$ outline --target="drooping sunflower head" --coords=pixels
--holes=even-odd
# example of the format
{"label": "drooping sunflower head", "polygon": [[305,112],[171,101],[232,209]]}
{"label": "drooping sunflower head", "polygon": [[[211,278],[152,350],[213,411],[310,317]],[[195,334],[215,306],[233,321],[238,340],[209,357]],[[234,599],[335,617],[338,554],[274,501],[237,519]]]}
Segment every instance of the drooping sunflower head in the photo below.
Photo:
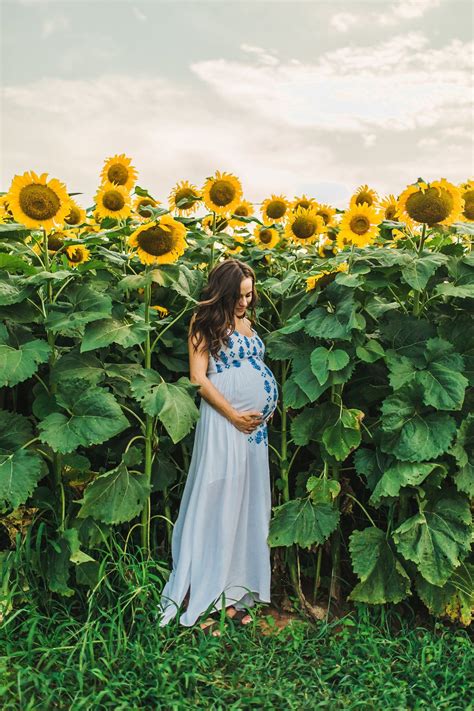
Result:
{"label": "drooping sunflower head", "polygon": [[324,204],[317,204],[315,210],[316,214],[322,217],[324,221],[325,227],[332,227],[335,223],[335,218],[336,212],[335,208],[331,207],[330,205]]}
{"label": "drooping sunflower head", "polygon": [[351,198],[350,202],[350,206],[359,206],[365,203],[370,207],[372,206],[375,207],[378,203],[378,196],[376,191],[372,189],[367,185],[361,185],[356,191]]}
{"label": "drooping sunflower head", "polygon": [[[230,221],[227,217],[223,216],[223,217],[216,216],[215,224],[214,229],[216,233],[225,231],[230,225]],[[201,219],[201,225],[204,231],[210,234],[212,233],[213,223],[213,215],[208,215]]]}
{"label": "drooping sunflower head", "polygon": [[288,215],[285,228],[285,236],[293,242],[305,246],[313,243],[317,241],[319,235],[325,232],[326,228],[322,217],[316,214],[314,210],[299,207],[295,212],[290,212]]}
{"label": "drooping sunflower head", "polygon": [[321,258],[326,258],[333,257],[339,250],[336,244],[336,241],[329,238],[325,238],[318,246],[318,253]]}
{"label": "drooping sunflower head", "polygon": [[474,181],[468,181],[460,186],[461,192],[461,196],[464,201],[464,207],[462,215],[462,221],[474,221]]}
{"label": "drooping sunflower head", "polygon": [[149,207],[155,207],[162,203],[149,196],[137,196],[134,202],[133,206],[134,210],[141,218],[148,219],[152,217],[152,212],[146,208]]}
{"label": "drooping sunflower head", "polygon": [[263,201],[261,208],[262,219],[265,224],[271,224],[282,221],[285,217],[290,209],[290,204],[284,195],[277,196],[275,195],[270,195],[272,196]]}
{"label": "drooping sunflower head", "polygon": [[399,221],[399,212],[397,200],[394,195],[390,194],[382,199],[379,206],[380,207],[381,217],[383,220],[392,221]]}
{"label": "drooping sunflower head", "polygon": [[229,225],[233,227],[243,227],[245,223],[235,218],[236,217],[251,217],[253,213],[253,204],[245,200],[241,200],[236,206],[233,211],[234,218],[230,219]]}
{"label": "drooping sunflower head", "polygon": [[300,207],[305,209],[312,208],[316,208],[318,202],[313,198],[307,197],[305,194],[300,197],[295,196],[294,200],[291,204],[291,210],[296,211]]}
{"label": "drooping sunflower head", "polygon": [[236,176],[224,172],[216,171],[215,175],[207,178],[202,190],[202,195],[204,203],[208,209],[220,215],[224,215],[232,213],[242,199],[242,187],[240,181]]}
{"label": "drooping sunflower head", "polygon": [[75,200],[71,199],[70,202],[70,209],[68,214],[65,218],[65,222],[71,226],[83,225],[86,221],[86,211],[78,205]]}
{"label": "drooping sunflower head", "polygon": [[159,318],[162,319],[166,317],[169,314],[169,310],[165,307],[160,305],[152,305],[150,308],[156,311]]}
{"label": "drooping sunflower head", "polygon": [[378,225],[380,218],[377,210],[366,205],[366,203],[361,205],[353,205],[345,212],[340,224],[340,229],[336,239],[338,248],[353,244],[362,247],[371,243],[379,233]]}
{"label": "drooping sunflower head", "polygon": [[131,164],[131,159],[124,154],[120,154],[106,159],[100,176],[102,182],[108,182],[123,187],[129,192],[135,183],[138,174],[134,167]]}
{"label": "drooping sunflower head", "polygon": [[[66,240],[77,236],[72,229],[67,233],[63,231],[55,230],[56,231],[47,232],[46,235],[48,250],[49,254],[53,255],[60,251],[64,246]],[[43,250],[43,244],[42,240],[36,242],[31,249],[37,254],[42,254]]]}
{"label": "drooping sunflower head", "polygon": [[400,196],[398,202],[400,211],[419,224],[425,223],[429,227],[438,224],[447,226],[461,219],[464,206],[461,190],[453,184],[443,178],[429,183],[419,180],[414,184],[409,186]]}
{"label": "drooping sunflower head", "polygon": [[273,249],[277,245],[280,240],[279,234],[277,230],[271,227],[259,225],[256,225],[254,232],[255,242],[257,246],[261,249]]}
{"label": "drooping sunflower head", "polygon": [[165,214],[155,221],[143,225],[133,232],[128,239],[129,246],[135,249],[139,259],[144,265],[155,265],[175,262],[184,252],[187,246],[186,239],[186,228],[182,223]]}
{"label": "drooping sunflower head", "polygon": [[245,243],[245,239],[242,235],[238,235],[234,234],[233,237],[234,242],[237,243],[233,248],[227,247],[226,246],[226,251],[230,254],[237,254],[241,252],[242,252],[242,246],[238,246],[243,244]]}
{"label": "drooping sunflower head", "polygon": [[196,186],[187,181],[182,181],[177,183],[170,193],[169,198],[169,204],[170,210],[175,210],[178,214],[183,215],[194,213],[198,208],[201,201],[201,194]]}
{"label": "drooping sunflower head", "polygon": [[85,262],[90,260],[90,252],[84,245],[76,244],[65,248],[66,254],[68,262],[71,267],[75,267]]}
{"label": "drooping sunflower head", "polygon": [[331,281],[336,277],[337,273],[343,272],[347,272],[349,267],[348,262],[342,262],[333,270],[322,270],[316,274],[310,276],[306,278],[306,284],[307,286],[306,291],[314,290],[317,285],[322,287]]}
{"label": "drooping sunflower head", "polygon": [[102,185],[98,190],[95,196],[96,208],[93,216],[97,219],[102,219],[106,217],[110,217],[118,219],[124,219],[130,215],[131,211],[131,200],[130,195],[126,188],[120,185],[114,185],[113,183],[107,182]]}
{"label": "drooping sunflower head", "polygon": [[42,228],[47,230],[64,225],[65,218],[69,211],[70,200],[65,185],[58,180],[53,178],[48,181],[46,173],[39,175],[31,171],[21,175],[16,175],[11,184],[9,192],[6,198],[15,221],[32,229]]}

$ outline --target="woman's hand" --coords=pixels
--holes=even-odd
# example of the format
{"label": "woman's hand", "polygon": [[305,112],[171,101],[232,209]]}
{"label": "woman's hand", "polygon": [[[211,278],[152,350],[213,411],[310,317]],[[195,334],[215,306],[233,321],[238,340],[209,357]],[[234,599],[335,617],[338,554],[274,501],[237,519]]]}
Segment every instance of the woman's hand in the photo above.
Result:
{"label": "woman's hand", "polygon": [[241,412],[237,411],[233,414],[231,421],[234,426],[240,431],[249,434],[262,423],[263,419],[261,413],[255,410],[250,410]]}

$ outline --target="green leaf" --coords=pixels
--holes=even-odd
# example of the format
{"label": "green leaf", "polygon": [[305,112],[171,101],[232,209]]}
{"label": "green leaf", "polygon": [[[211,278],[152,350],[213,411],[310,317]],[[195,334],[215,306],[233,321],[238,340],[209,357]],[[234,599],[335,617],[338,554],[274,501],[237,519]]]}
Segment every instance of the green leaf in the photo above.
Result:
{"label": "green leaf", "polygon": [[124,312],[120,317],[115,309],[116,315],[110,318],[103,319],[90,323],[86,326],[83,339],[81,345],[80,352],[82,353],[110,345],[112,343],[116,343],[125,348],[130,348],[145,341],[147,332],[152,328],[146,325],[145,320],[137,314],[129,313],[127,314],[124,309],[120,310]]}
{"label": "green leaf", "polygon": [[321,385],[318,381],[312,369],[311,355],[313,350],[311,345],[307,345],[295,353],[292,364],[292,377],[297,385],[299,386],[311,401],[317,400],[322,393],[329,387],[329,382],[325,385]]}
{"label": "green leaf", "polygon": [[315,543],[322,544],[338,526],[340,515],[339,510],[331,505],[326,503],[314,504],[310,498],[292,500],[274,509],[275,514],[270,523],[268,542],[269,546],[289,546],[295,543],[302,547],[309,547]]}
{"label": "green leaf", "polygon": [[410,578],[398,558],[393,551],[383,531],[375,527],[370,527],[362,531],[355,531],[351,534],[349,547],[353,569],[361,580],[350,593],[348,600],[372,604],[397,603],[411,595],[410,586]]}
{"label": "green leaf", "polygon": [[462,357],[455,352],[451,343],[440,338],[432,338],[427,341],[425,354],[426,368],[416,375],[416,380],[422,384],[424,391],[423,401],[426,405],[430,405],[440,410],[460,410],[464,400],[464,393],[469,381],[462,374],[464,366]]}
{"label": "green leaf", "polygon": [[11,275],[6,272],[2,272],[0,275],[0,305],[2,306],[9,305],[20,302],[27,298],[30,290],[22,276]]}
{"label": "green leaf", "polygon": [[4,410],[0,410],[0,449],[9,452],[13,452],[21,447],[33,438],[31,422],[25,417],[17,413]]}
{"label": "green leaf", "polygon": [[357,474],[365,477],[369,489],[373,492],[386,469],[390,467],[394,460],[392,456],[382,452],[379,449],[373,450],[360,446],[354,454],[354,463]]}
{"label": "green leaf", "polygon": [[405,385],[392,395],[386,398],[381,407],[382,412],[381,427],[383,431],[380,444],[382,450],[393,455],[398,459],[404,461],[418,462],[435,459],[449,448],[456,429],[456,423],[453,417],[445,413],[429,412],[422,402],[423,392],[420,385],[415,383]]}
{"label": "green leaf", "polygon": [[458,621],[467,626],[471,624],[474,611],[474,565],[464,561],[452,574],[442,587],[430,584],[421,575],[417,575],[415,581],[417,592],[420,598],[427,607],[431,614],[439,617],[447,616],[454,622]]}
{"label": "green leaf", "polygon": [[440,586],[444,585],[455,569],[470,551],[472,520],[468,499],[453,488],[443,490],[432,498],[421,502],[419,512],[402,523],[393,533],[393,539],[399,551],[406,559],[414,562],[422,576],[431,584]]}
{"label": "green leaf", "polygon": [[66,410],[67,414],[60,412],[50,414],[38,425],[40,440],[49,444],[54,451],[65,453],[73,451],[80,446],[88,446],[102,443],[129,427],[129,423],[113,395],[101,388],[94,386],[84,389],[85,382],[75,381],[61,383],[56,396],[58,404]]}
{"label": "green leaf", "polygon": [[0,508],[4,510],[7,506],[15,509],[22,504],[24,504],[33,491],[39,481],[44,477],[47,472],[47,468],[43,459],[33,451],[25,449],[20,449],[10,454],[0,454]]}
{"label": "green leaf", "polygon": [[366,342],[363,346],[357,346],[356,350],[356,354],[358,358],[362,361],[367,363],[371,363],[375,362],[386,354],[382,346],[376,339],[371,339]]}
{"label": "green leaf", "polygon": [[194,402],[194,393],[199,389],[199,385],[193,384],[187,377],[182,377],[174,383],[165,383],[155,371],[144,369],[141,375],[132,381],[131,388],[135,398],[139,401],[144,411],[149,415],[158,417],[165,427],[172,440],[175,444],[185,437],[191,430],[195,423],[199,418],[199,411]]}
{"label": "green leaf", "polygon": [[425,289],[429,279],[436,271],[440,266],[448,261],[448,257],[444,254],[424,251],[421,256],[415,256],[409,255],[410,261],[402,267],[401,271],[403,279],[416,291],[421,291]]}
{"label": "green leaf", "polygon": [[310,361],[311,370],[318,380],[320,385],[324,385],[329,377],[328,356],[329,352],[327,348],[321,346],[316,348],[311,352]]}
{"label": "green leaf", "polygon": [[124,291],[129,290],[133,290],[141,288],[143,289],[152,283],[152,277],[151,270],[147,272],[143,272],[139,274],[133,275],[129,275],[123,278],[118,282],[117,286],[119,289]]}
{"label": "green leaf", "polygon": [[443,465],[433,462],[413,463],[407,462],[396,462],[385,471],[376,486],[369,500],[370,504],[376,507],[380,504],[381,499],[388,497],[398,497],[401,488],[407,486],[415,486],[421,484],[428,476],[432,471],[439,468],[444,469]]}
{"label": "green leaf", "polygon": [[283,400],[286,408],[298,409],[309,403],[310,399],[295,381],[294,376],[291,376],[284,382],[282,390]]}
{"label": "green leaf", "polygon": [[136,474],[129,471],[125,462],[121,461],[117,467],[97,477],[85,490],[81,508],[78,513],[78,517],[83,518],[90,516],[99,521],[114,525],[132,520],[141,512],[150,492],[150,485],[143,474]]}
{"label": "green leaf", "polygon": [[474,497],[474,414],[470,413],[465,420],[461,423],[456,440],[450,451],[455,458],[459,469],[454,478],[456,486],[459,491],[464,492],[470,497]]}
{"label": "green leaf", "polygon": [[360,423],[358,416],[362,411],[355,409],[342,408],[340,416],[335,423],[325,429],[322,438],[323,443],[327,451],[339,461],[343,461],[349,454],[354,449],[361,443]]}
{"label": "green leaf", "polygon": [[315,503],[332,503],[338,496],[341,490],[341,486],[339,481],[325,478],[326,477],[320,477],[310,476],[306,483],[306,487],[311,499]]}
{"label": "green leaf", "polygon": [[56,333],[60,332],[64,335],[77,336],[77,329],[86,324],[110,316],[112,308],[112,301],[109,295],[103,294],[84,284],[82,285],[70,285],[61,295],[62,299],[61,303],[57,302],[51,306],[45,324],[46,329]]}
{"label": "green leaf", "polygon": [[8,337],[8,333],[6,327],[0,323],[0,387],[6,386],[11,387],[31,377],[38,369],[38,365],[47,361],[51,351],[51,349],[47,342],[39,339],[34,339],[17,345],[11,345],[11,341]]}
{"label": "green leaf", "polygon": [[[75,379],[81,379],[89,381],[90,384],[97,385],[106,375],[103,364],[96,356],[90,353],[84,354],[80,354],[77,350],[73,350],[56,360],[50,374],[51,382],[55,384]],[[106,373],[112,377],[112,374]]]}
{"label": "green leaf", "polygon": [[305,446],[311,441],[321,441],[324,430],[330,425],[337,421],[339,414],[339,407],[331,402],[326,402],[316,407],[310,408],[306,408],[292,419],[290,427],[291,431],[291,435],[296,445]]}

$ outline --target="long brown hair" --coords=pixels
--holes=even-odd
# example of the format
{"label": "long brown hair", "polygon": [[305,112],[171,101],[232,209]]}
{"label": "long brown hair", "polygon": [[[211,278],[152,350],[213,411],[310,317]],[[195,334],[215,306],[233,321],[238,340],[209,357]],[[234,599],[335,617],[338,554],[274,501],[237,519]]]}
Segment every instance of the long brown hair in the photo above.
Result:
{"label": "long brown hair", "polygon": [[255,322],[255,307],[258,302],[258,298],[255,286],[255,273],[251,267],[236,259],[228,258],[214,266],[208,276],[208,281],[201,294],[201,298],[195,311],[195,318],[190,329],[190,334],[195,352],[204,338],[211,355],[216,356],[222,342],[228,346],[229,333],[228,328],[235,328],[234,312],[236,304],[240,297],[241,281],[249,276],[252,280],[252,300],[249,307],[251,311],[251,322]]}

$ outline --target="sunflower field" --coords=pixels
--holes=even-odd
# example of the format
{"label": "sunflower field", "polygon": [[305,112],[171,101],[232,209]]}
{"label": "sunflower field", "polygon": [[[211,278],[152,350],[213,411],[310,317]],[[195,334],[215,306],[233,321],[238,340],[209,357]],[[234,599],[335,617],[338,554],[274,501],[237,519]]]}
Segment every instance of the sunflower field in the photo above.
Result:
{"label": "sunflower field", "polygon": [[218,170],[199,187],[183,180],[172,189],[165,204],[137,183],[138,173],[124,153],[105,160],[93,206],[85,208],[60,180],[30,171],[14,177],[0,199],[0,615],[5,618],[33,593],[69,597],[107,585],[109,541],[116,535],[156,565],[162,585],[167,575],[172,530],[192,451],[194,427],[199,417],[197,387],[188,377],[187,337],[189,320],[210,269],[219,259],[239,258],[256,270],[258,298],[256,315],[267,358],[279,384],[280,400],[268,432],[274,506],[268,543],[273,549],[273,584],[293,595],[307,615],[317,617],[323,600],[380,605],[416,597],[430,614],[468,625],[472,619],[474,575],[472,505],[474,490],[474,333],[472,311],[474,292],[474,181],[455,185],[443,178],[429,183],[420,178],[396,195],[381,197],[366,184],[356,189],[344,211],[310,197],[273,194],[257,205],[247,201],[238,177]]}

